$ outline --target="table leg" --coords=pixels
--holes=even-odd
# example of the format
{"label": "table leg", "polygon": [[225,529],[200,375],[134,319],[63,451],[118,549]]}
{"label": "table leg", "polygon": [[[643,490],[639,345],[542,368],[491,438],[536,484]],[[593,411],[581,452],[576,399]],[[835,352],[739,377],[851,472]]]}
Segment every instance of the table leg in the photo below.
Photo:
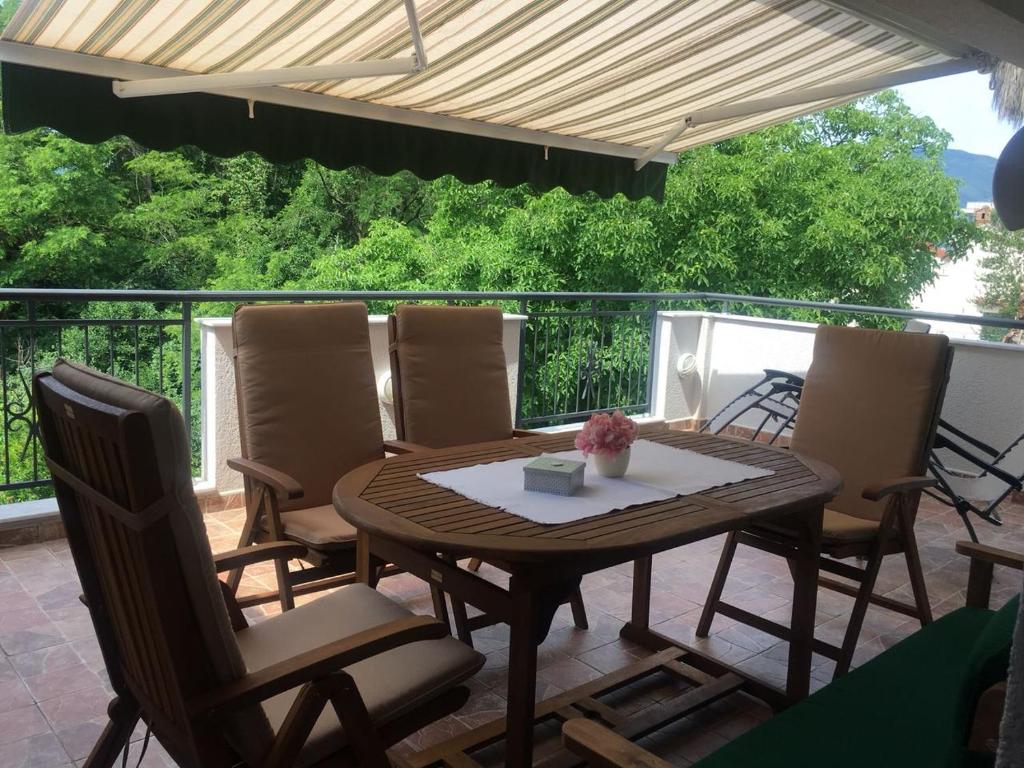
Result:
{"label": "table leg", "polygon": [[539,621],[537,600],[533,589],[514,576],[510,579],[509,590],[511,600],[509,665],[507,695],[506,746],[506,765],[510,768],[525,768],[532,765],[535,709],[535,698],[537,663],[537,650],[536,637]]}
{"label": "table leg", "polygon": [[632,592],[632,605],[630,625],[634,628],[641,629],[647,629],[650,625],[650,604],[652,581],[652,571],[653,563],[651,555],[634,561],[634,572]]}
{"label": "table leg", "polygon": [[375,588],[379,580],[379,571],[380,559],[373,556],[371,549],[370,538],[368,534],[361,530],[357,532],[356,547],[356,575],[357,581]]}
{"label": "table leg", "polygon": [[804,516],[799,522],[799,540],[797,554],[791,563],[794,583],[786,694],[792,702],[800,701],[810,693],[810,673],[812,658],[821,546],[823,509],[819,508]]}

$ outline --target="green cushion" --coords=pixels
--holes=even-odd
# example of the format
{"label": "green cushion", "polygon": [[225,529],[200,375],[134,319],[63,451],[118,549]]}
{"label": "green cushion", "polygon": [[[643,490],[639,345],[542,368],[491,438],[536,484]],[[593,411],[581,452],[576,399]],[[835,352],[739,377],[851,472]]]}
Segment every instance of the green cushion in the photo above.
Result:
{"label": "green cushion", "polygon": [[[1019,594],[996,612],[979,635],[967,657],[954,712],[954,728],[960,737],[961,744],[966,744],[979,698],[985,690],[1007,677],[1013,634],[1018,612],[1020,599]],[[963,763],[953,758],[947,764],[952,768]]]}
{"label": "green cushion", "polygon": [[797,768],[827,764],[831,768],[863,768],[864,764],[943,767],[951,753],[962,754],[961,740],[953,728],[957,712],[957,703],[968,658],[979,637],[994,614],[986,609],[962,608],[934,622],[867,663],[697,763],[698,768]]}

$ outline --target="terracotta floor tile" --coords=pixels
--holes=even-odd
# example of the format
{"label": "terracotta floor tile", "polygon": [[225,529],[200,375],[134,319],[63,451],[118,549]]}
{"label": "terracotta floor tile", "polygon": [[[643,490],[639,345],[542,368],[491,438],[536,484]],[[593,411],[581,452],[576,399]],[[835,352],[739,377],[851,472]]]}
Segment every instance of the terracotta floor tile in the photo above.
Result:
{"label": "terracotta floor tile", "polygon": [[0,751],[0,768],[59,768],[70,764],[71,759],[61,745],[55,734],[50,732],[30,737],[5,745]]}
{"label": "terracotta floor tile", "polygon": [[37,702],[43,702],[75,692],[93,688],[101,683],[102,679],[82,662],[64,667],[44,672],[40,674],[24,678],[25,684]]}
{"label": "terracotta floor tile", "polygon": [[81,722],[55,730],[56,735],[65,751],[72,759],[77,760],[86,758],[101,735],[107,723],[107,718],[97,718],[93,720]]}
{"label": "terracotta floor tile", "polygon": [[24,678],[63,668],[81,663],[81,659],[69,642],[40,650],[16,655],[9,657],[10,663],[18,674]]}
{"label": "terracotta floor tile", "polygon": [[96,684],[90,687],[43,701],[39,706],[51,726],[58,731],[86,721],[99,720],[106,722],[107,716],[107,709],[112,697],[104,686]]}
{"label": "terracotta floor tile", "polygon": [[0,634],[0,647],[6,655],[12,656],[62,644],[66,640],[56,625],[48,621],[46,623],[27,629]]}
{"label": "terracotta floor tile", "polygon": [[575,658],[602,673],[609,673],[635,662],[647,653],[636,652],[635,646],[628,646],[624,643],[614,641],[606,645],[578,654]]}
{"label": "terracotta floor tile", "polygon": [[[111,695],[87,611],[78,602],[79,589],[65,541],[0,549],[0,712],[10,711],[8,732],[20,737],[0,746],[0,768],[61,766],[83,759],[105,722],[105,709]],[[718,615],[708,639],[695,638],[694,631],[721,549],[723,536],[655,556],[651,623],[659,631],[781,685],[785,680],[788,644]],[[646,654],[644,650],[619,638],[619,632],[631,609],[632,563],[585,576],[583,590],[591,629],[575,629],[568,606],[560,608],[539,654],[537,699],[550,697]],[[642,741],[675,765],[685,766],[769,717],[767,709],[738,693]],[[395,749],[397,753],[423,747],[504,714],[507,685],[508,628],[498,624],[475,633],[478,646],[487,653],[487,665],[469,684],[472,696],[462,712],[430,726]],[[916,528],[934,613],[939,616],[963,605],[968,563],[953,551],[956,541],[966,538],[962,523],[946,508],[924,504]],[[741,546],[725,591],[727,599],[770,619],[788,624],[792,583],[783,559]],[[670,675],[654,674],[601,699],[628,715],[686,691],[688,684]],[[916,621],[871,607],[854,662],[860,664],[917,630]],[[853,598],[822,590],[818,600],[818,637],[835,642],[842,639]],[[382,591],[417,612],[431,613],[433,608],[425,584],[407,573],[382,581]],[[1024,506],[1007,506],[1003,529],[978,524],[980,538],[997,546],[1024,548]],[[903,558],[889,557],[882,567],[878,587],[906,599],[911,596]],[[231,510],[208,516],[210,535],[217,543],[234,543],[245,516]],[[997,569],[992,599],[995,605],[1021,590],[1019,574]],[[817,689],[831,681],[834,662],[814,656],[811,687]],[[248,569],[245,585],[252,589],[273,586],[273,567]],[[174,763],[154,740],[143,764],[148,768],[167,768]],[[557,727],[538,731],[538,754],[557,745]],[[251,622],[279,613],[279,606],[272,604],[245,610]],[[480,574],[499,584],[507,582],[507,574],[485,563]],[[479,758],[483,766],[502,764],[500,744]],[[136,760],[144,729],[136,729],[130,763]]]}
{"label": "terracotta floor tile", "polygon": [[0,751],[3,751],[4,746],[23,739],[48,733],[51,728],[36,705],[7,710],[0,717]]}

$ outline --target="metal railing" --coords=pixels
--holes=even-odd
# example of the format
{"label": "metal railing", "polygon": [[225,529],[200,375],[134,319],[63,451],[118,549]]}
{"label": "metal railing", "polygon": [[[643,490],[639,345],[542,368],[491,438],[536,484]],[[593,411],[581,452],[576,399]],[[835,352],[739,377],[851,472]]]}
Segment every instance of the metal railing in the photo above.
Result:
{"label": "metal railing", "polygon": [[257,291],[182,291],[7,289],[0,292],[0,384],[2,419],[0,440],[0,503],[45,496],[49,482],[43,465],[31,395],[31,377],[60,357],[76,360],[172,398],[187,416],[195,472],[199,475],[202,452],[199,405],[199,364],[193,316],[227,314],[240,303],[363,300],[372,312],[385,313],[401,302],[498,303],[507,311],[525,316],[520,338],[516,421],[520,426],[534,427],[578,421],[597,411],[619,408],[634,415],[650,411],[656,318],[659,310],[688,308],[733,312],[758,307],[817,312],[828,315],[909,318],[1024,330],[1024,321],[887,308],[702,292],[672,293],[367,292]]}

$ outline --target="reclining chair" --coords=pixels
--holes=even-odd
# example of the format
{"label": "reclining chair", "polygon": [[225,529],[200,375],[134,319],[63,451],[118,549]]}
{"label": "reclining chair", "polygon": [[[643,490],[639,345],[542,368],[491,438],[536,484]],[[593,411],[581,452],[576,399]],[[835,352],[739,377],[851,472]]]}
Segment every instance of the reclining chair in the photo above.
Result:
{"label": "reclining chair", "polygon": [[[503,340],[503,316],[499,307],[463,307],[399,305],[389,320],[389,340],[396,433],[399,439],[420,446],[439,448],[528,436],[533,433],[513,428]],[[577,586],[569,598],[576,627],[587,629],[587,619],[581,593]],[[453,612],[459,638],[471,643],[464,604],[453,600]],[[480,559],[473,558],[468,565],[472,571],[479,569]]]}
{"label": "reclining chair", "polygon": [[216,574],[247,564],[297,556],[304,548],[295,542],[267,543],[212,556],[193,488],[183,419],[171,401],[95,371],[58,360],[52,373],[38,374],[33,385],[43,445],[73,557],[116,699],[109,706],[110,721],[85,764],[91,768],[111,767],[141,719],[182,768],[279,767],[350,764],[387,767],[384,749],[435,719],[459,709],[469,692],[459,685],[483,666],[483,657],[448,635],[442,623],[412,614],[362,584],[349,586],[281,615],[249,627],[236,601]]}
{"label": "reclining chair", "polygon": [[[306,547],[302,558],[313,566],[292,572],[285,561],[277,564],[279,591],[238,597],[242,607],[280,598],[283,610],[291,609],[294,595],[315,592],[355,581],[357,531],[339,516],[332,505],[332,488],[341,476],[364,463],[385,457],[385,450],[402,453],[409,447],[383,439],[370,347],[366,305],[354,302],[306,305],[243,305],[234,310],[233,325],[236,382],[242,457],[226,462],[244,476],[247,518],[238,546],[267,541],[294,541]],[[228,585],[236,593],[242,577],[241,567],[229,574]]]}
{"label": "reclining chair", "polygon": [[[856,598],[841,649],[817,640],[814,650],[836,660],[836,677],[848,672],[868,606],[874,604],[929,623],[932,617],[913,528],[922,489],[935,486],[935,478],[924,477],[952,361],[952,350],[945,336],[840,327],[820,326],[816,333],[812,363],[803,387],[799,411],[789,447],[795,452],[833,465],[843,477],[845,487],[824,512],[821,569],[855,582],[855,586],[822,575],[819,585]],[[723,601],[721,596],[738,543],[786,556],[793,548],[789,532],[776,526],[761,526],[728,535],[696,633],[707,638],[716,612],[788,640],[788,629]],[[883,556],[899,553],[905,555],[914,597],[914,606],[873,592]],[[854,556],[866,560],[863,569],[841,561]]]}

